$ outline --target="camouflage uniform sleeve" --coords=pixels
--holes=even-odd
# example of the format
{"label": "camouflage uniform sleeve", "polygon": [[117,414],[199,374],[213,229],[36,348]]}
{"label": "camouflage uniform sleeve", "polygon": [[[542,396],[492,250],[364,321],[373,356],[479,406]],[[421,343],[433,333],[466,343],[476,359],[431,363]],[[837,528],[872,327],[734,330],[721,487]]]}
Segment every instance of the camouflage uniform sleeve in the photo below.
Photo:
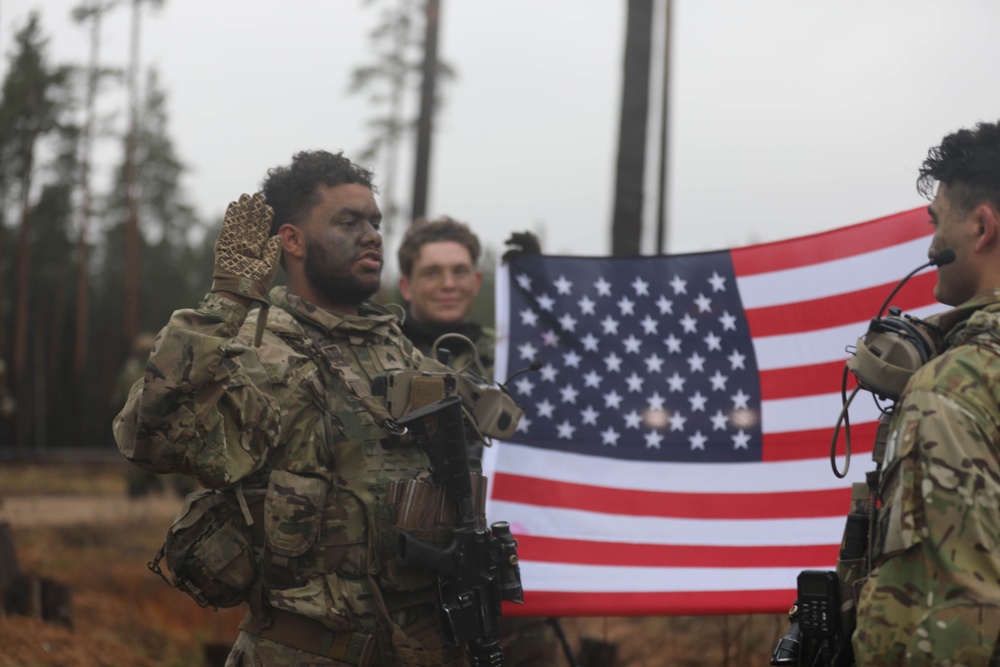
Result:
{"label": "camouflage uniform sleeve", "polygon": [[258,387],[250,379],[245,365],[257,363],[257,353],[236,335],[247,313],[246,308],[221,296],[209,294],[198,309],[177,310],[158,336],[147,365],[143,381],[134,387],[124,408],[114,421],[114,433],[119,449],[126,458],[142,469],[158,473],[179,472],[192,475],[205,486],[212,488],[236,482],[260,468],[270,447],[277,441],[279,429],[279,411],[275,400],[264,387]]}
{"label": "camouflage uniform sleeve", "polygon": [[989,665],[1000,628],[1000,481],[997,446],[998,434],[994,420],[973,406],[979,401],[960,400],[956,395],[926,389],[910,392],[902,403],[888,442],[885,467],[879,490],[882,505],[874,537],[875,555],[873,572],[860,594],[857,629],[852,640],[859,667],[907,665]]}

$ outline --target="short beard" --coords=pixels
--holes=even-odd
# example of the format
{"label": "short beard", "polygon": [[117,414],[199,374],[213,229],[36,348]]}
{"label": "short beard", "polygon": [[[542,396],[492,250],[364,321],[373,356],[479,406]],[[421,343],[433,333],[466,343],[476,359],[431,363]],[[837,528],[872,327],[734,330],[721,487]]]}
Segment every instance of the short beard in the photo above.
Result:
{"label": "short beard", "polygon": [[312,288],[323,297],[327,304],[339,306],[358,306],[379,291],[381,278],[377,277],[373,284],[363,281],[357,276],[341,268],[335,269],[330,262],[323,246],[306,236],[306,254],[304,262],[304,270],[305,276]]}

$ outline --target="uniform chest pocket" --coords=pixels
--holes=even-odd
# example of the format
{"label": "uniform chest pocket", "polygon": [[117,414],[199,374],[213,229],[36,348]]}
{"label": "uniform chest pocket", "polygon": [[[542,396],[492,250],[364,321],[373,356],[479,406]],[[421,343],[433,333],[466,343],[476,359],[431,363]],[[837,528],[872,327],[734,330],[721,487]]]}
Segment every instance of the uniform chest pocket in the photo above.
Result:
{"label": "uniform chest pocket", "polygon": [[926,520],[921,490],[924,474],[917,442],[919,430],[919,420],[913,419],[904,423],[895,433],[895,442],[890,443],[889,452],[891,456],[881,477],[879,488],[879,495],[881,503],[875,535],[874,554],[876,563],[919,544],[926,527]]}
{"label": "uniform chest pocket", "polygon": [[270,474],[264,509],[265,513],[264,520],[267,543],[272,552],[285,557],[298,557],[315,544],[320,526],[328,488],[328,484],[324,479],[297,475],[288,471],[276,470]]}

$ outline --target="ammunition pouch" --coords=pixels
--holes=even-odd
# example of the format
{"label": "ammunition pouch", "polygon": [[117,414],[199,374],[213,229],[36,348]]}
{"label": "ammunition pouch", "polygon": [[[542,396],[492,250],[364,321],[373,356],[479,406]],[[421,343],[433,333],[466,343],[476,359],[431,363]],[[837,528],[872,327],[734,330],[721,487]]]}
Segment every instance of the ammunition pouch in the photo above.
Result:
{"label": "ammunition pouch", "polygon": [[[249,516],[234,493],[229,491],[200,491],[188,495],[185,504],[168,531],[163,545],[148,567],[173,587],[181,590],[190,596],[202,607],[226,608],[238,605],[247,597],[256,578],[256,558],[253,550]],[[165,558],[169,571],[169,579],[162,571],[158,563]]]}
{"label": "ammunition pouch", "polygon": [[465,414],[483,437],[505,439],[514,433],[523,411],[505,390],[473,375],[457,373],[445,365],[429,357],[425,357],[417,369],[396,371],[389,374],[386,389],[386,407],[393,418],[398,420],[413,410],[450,396],[456,395],[461,397]]}
{"label": "ammunition pouch", "polygon": [[[450,543],[456,522],[454,503],[446,497],[444,488],[416,480],[408,480],[390,483],[388,501],[384,508],[387,529],[379,530],[377,550],[380,556],[379,579],[380,586],[388,591],[401,592],[414,592],[433,586],[433,579],[426,570],[403,564],[399,557],[398,543],[400,535],[404,534],[421,542],[441,549]],[[479,522],[485,527],[485,479],[477,473],[471,473],[471,479],[474,502]]]}

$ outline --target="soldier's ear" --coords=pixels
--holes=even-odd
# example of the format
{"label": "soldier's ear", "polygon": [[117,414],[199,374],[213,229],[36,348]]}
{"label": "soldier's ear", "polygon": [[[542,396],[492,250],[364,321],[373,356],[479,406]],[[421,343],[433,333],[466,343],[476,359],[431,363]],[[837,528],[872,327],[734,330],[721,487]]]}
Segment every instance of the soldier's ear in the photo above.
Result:
{"label": "soldier's ear", "polygon": [[405,301],[410,302],[411,300],[412,292],[410,283],[409,279],[405,276],[400,276],[398,284],[399,290],[402,297]]}
{"label": "soldier's ear", "polygon": [[992,205],[985,203],[976,207],[973,216],[976,227],[976,231],[975,249],[980,251],[989,247],[1000,241],[1000,215]]}
{"label": "soldier's ear", "polygon": [[295,225],[286,223],[279,228],[278,233],[281,237],[283,250],[286,257],[292,257],[300,259],[305,256],[305,239],[303,230]]}

